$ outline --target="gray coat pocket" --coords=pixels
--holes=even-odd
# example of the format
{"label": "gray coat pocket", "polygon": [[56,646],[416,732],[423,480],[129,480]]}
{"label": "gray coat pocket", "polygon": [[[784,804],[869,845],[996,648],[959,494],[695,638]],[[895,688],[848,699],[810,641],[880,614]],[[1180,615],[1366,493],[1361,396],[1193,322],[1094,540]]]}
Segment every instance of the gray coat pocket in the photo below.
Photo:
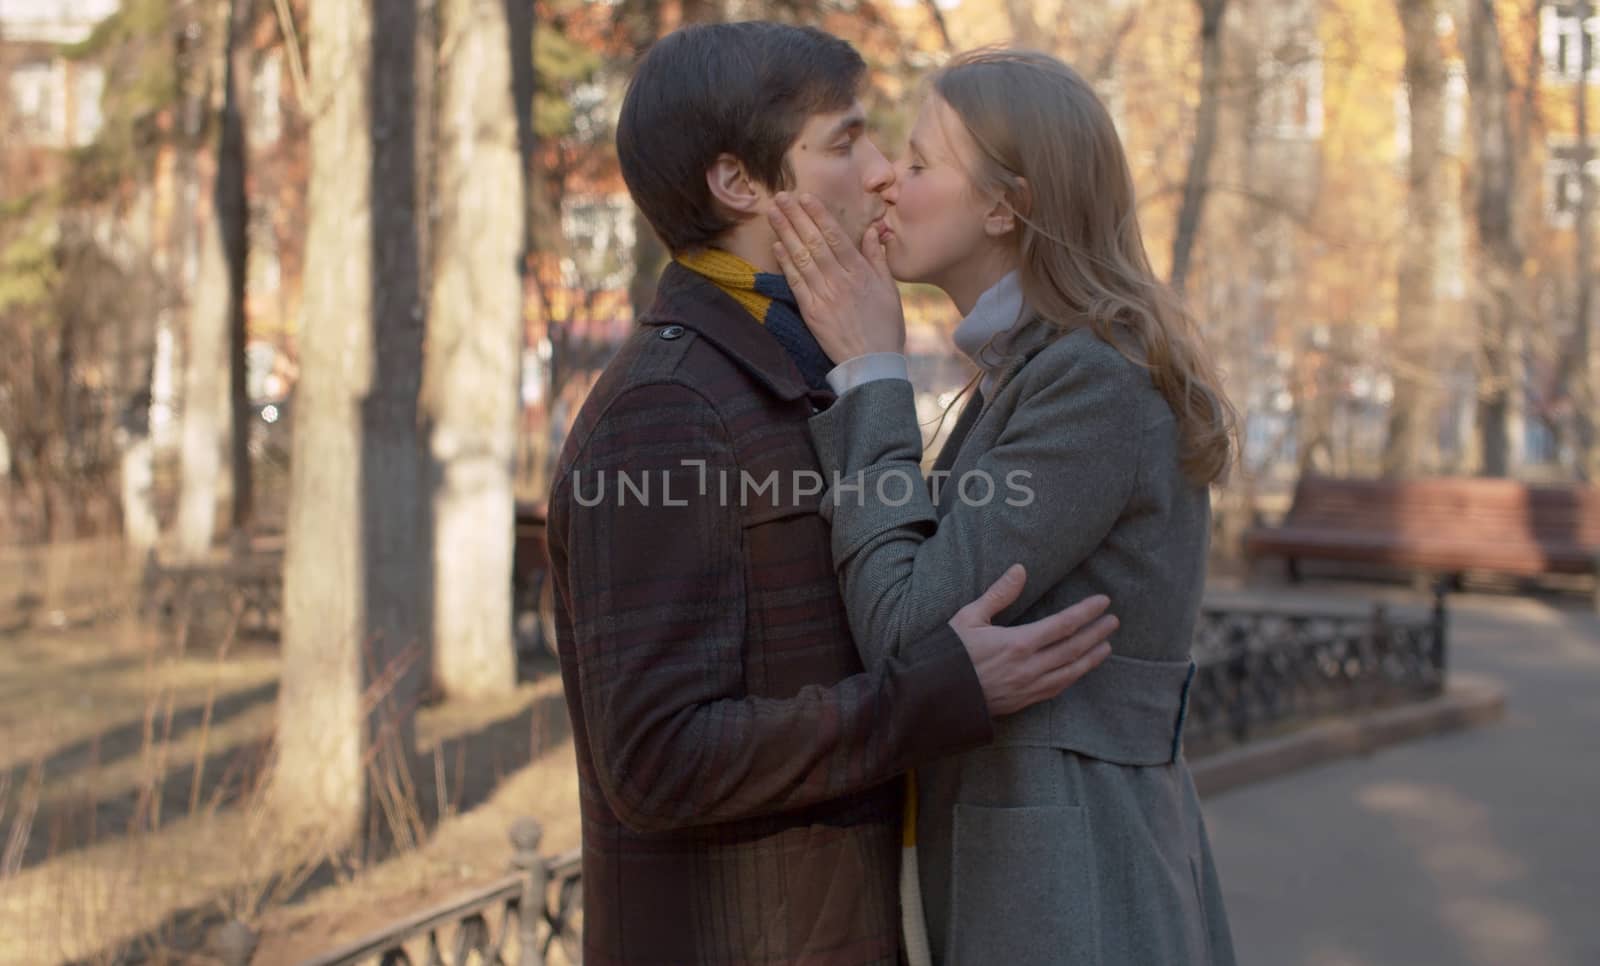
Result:
{"label": "gray coat pocket", "polygon": [[1099,963],[1098,913],[1088,838],[1088,818],[1084,807],[1063,805],[1002,808],[955,804],[951,904],[946,957],[949,966],[980,966],[984,964],[1075,966]]}

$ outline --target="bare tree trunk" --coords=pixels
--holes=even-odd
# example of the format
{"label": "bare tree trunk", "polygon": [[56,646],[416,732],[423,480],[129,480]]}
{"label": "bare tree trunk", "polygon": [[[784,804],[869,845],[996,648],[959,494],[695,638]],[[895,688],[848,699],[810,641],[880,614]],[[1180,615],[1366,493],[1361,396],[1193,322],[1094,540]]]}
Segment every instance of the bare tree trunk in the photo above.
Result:
{"label": "bare tree trunk", "polygon": [[[1580,44],[1580,70],[1574,93],[1577,134],[1577,166],[1579,182],[1579,198],[1575,221],[1576,239],[1576,280],[1577,289],[1574,350],[1571,354],[1571,376],[1567,381],[1575,404],[1576,471],[1579,479],[1589,481],[1600,479],[1600,466],[1596,466],[1596,432],[1594,408],[1596,401],[1596,368],[1591,359],[1593,266],[1592,236],[1593,186],[1587,167],[1590,160],[1588,112],[1588,75],[1592,65],[1591,44],[1586,36]],[[1585,1],[1578,6],[1579,20],[1585,32],[1593,6]]]}
{"label": "bare tree trunk", "polygon": [[137,572],[157,545],[159,534],[159,527],[154,507],[154,445],[148,431],[148,403],[144,415],[146,421],[140,432],[130,434],[120,457],[121,502],[123,526],[124,556],[131,571]]}
{"label": "bare tree trunk", "polygon": [[1228,0],[1196,0],[1201,14],[1201,74],[1195,133],[1173,245],[1170,284],[1180,295],[1184,292],[1193,251],[1201,223],[1212,159],[1216,149],[1220,112],[1222,59],[1222,26]]}
{"label": "bare tree trunk", "polygon": [[1474,147],[1474,210],[1477,233],[1473,254],[1474,306],[1478,321],[1479,347],[1477,420],[1482,475],[1510,476],[1518,455],[1512,441],[1523,414],[1518,309],[1526,302],[1522,294],[1523,253],[1514,221],[1514,201],[1518,196],[1518,145],[1509,116],[1511,89],[1493,0],[1469,0],[1466,37],[1467,68],[1470,96],[1470,126]]}
{"label": "bare tree trunk", "polygon": [[431,425],[431,446],[439,477],[434,497],[436,561],[433,680],[451,698],[477,698],[510,692],[516,685],[510,600],[514,530],[513,474],[522,322],[519,263],[524,229],[519,207],[504,202],[521,194],[518,137],[513,103],[510,39],[504,0],[439,0],[440,36],[437,257],[432,289],[424,403]]}
{"label": "bare tree trunk", "polygon": [[159,329],[166,324],[167,266],[162,234],[158,229],[158,188],[148,184],[140,189],[139,199],[129,223],[131,247],[147,254],[145,263],[151,277],[142,306],[140,326],[131,335],[128,351],[122,354],[121,368],[137,381],[125,395],[123,415],[124,442],[119,469],[124,555],[131,578],[137,579],[145,562],[157,545],[160,536],[154,496],[153,394]]}
{"label": "bare tree trunk", "polygon": [[181,451],[181,487],[177,521],[178,551],[182,560],[201,561],[209,553],[215,530],[215,515],[222,472],[222,448],[228,421],[226,376],[229,370],[226,324],[226,278],[219,234],[213,218],[207,217],[200,239],[202,251],[197,290],[189,313],[188,342],[185,356],[183,421]]}
{"label": "bare tree trunk", "polygon": [[[658,278],[670,256],[643,213],[635,211],[634,230],[633,272],[629,287],[629,299],[634,318],[638,319],[653,304]],[[633,49],[641,55],[659,36],[663,25],[660,0],[635,0],[623,25]]]}
{"label": "bare tree trunk", "polygon": [[1392,478],[1418,474],[1435,424],[1437,391],[1433,369],[1437,338],[1437,308],[1436,287],[1442,194],[1443,91],[1445,75],[1437,30],[1438,0],[1396,0],[1405,43],[1405,71],[1410,117],[1410,153],[1408,161],[1407,217],[1399,257],[1393,397],[1381,465],[1382,475]]}
{"label": "bare tree trunk", "polygon": [[415,80],[415,130],[417,177],[416,195],[418,258],[420,268],[419,290],[426,299],[432,288],[432,276],[436,260],[434,235],[439,214],[435,204],[440,201],[437,182],[438,168],[437,152],[439,137],[439,63],[440,0],[418,0],[418,19]]}
{"label": "bare tree trunk", "polygon": [[[202,207],[198,235],[199,264],[187,310],[187,343],[185,348],[179,502],[177,521],[177,549],[181,560],[198,561],[208,556],[214,537],[216,509],[223,470],[222,456],[229,429],[229,363],[230,301],[226,232],[222,223],[222,159],[219,153],[211,203]],[[194,23],[208,40],[195,60],[195,73],[206,76],[228,56],[227,34],[202,14]],[[192,94],[200,103],[190,108],[203,118],[209,98],[209,82],[191,78]],[[187,147],[198,155],[201,141],[197,135]]]}
{"label": "bare tree trunk", "polygon": [[242,112],[250,71],[249,29],[254,20],[254,0],[229,0],[224,75],[224,101],[219,139],[218,168],[214,202],[226,259],[229,295],[227,317],[228,342],[230,473],[232,485],[231,531],[236,541],[245,540],[253,512],[253,487],[248,443],[251,425],[247,378],[246,348],[248,340],[246,308],[249,208],[246,191],[247,157]]}
{"label": "bare tree trunk", "polygon": [[275,758],[268,804],[281,827],[348,841],[371,815],[397,813],[393,807],[408,794],[415,705],[430,643],[432,540],[417,411],[425,312],[418,291],[414,121],[415,0],[318,0],[310,33],[311,154],[301,367],[294,428],[283,613],[283,665]]}
{"label": "bare tree trunk", "polygon": [[647,219],[640,213],[636,213],[634,219],[635,243],[633,255],[633,273],[629,287],[629,296],[633,315],[636,320],[647,311],[654,300],[658,279],[668,260],[669,255]]}

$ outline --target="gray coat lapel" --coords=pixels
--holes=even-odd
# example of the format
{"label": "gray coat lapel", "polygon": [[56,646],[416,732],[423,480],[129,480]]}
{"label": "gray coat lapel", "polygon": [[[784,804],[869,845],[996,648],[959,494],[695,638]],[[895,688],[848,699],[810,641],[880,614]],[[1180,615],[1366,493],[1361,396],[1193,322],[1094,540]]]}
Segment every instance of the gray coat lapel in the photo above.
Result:
{"label": "gray coat lapel", "polygon": [[1008,384],[1032,358],[1053,342],[1061,334],[1037,316],[1023,324],[1013,338],[1010,355],[996,378],[990,400],[997,399]]}
{"label": "gray coat lapel", "polygon": [[981,416],[1027,363],[1053,341],[1054,332],[1036,317],[1020,329],[1013,345],[1014,351],[996,378],[992,393],[986,398],[981,390],[975,390],[974,395],[967,403],[936,459],[933,468],[933,472],[949,472],[957,461],[962,446]]}

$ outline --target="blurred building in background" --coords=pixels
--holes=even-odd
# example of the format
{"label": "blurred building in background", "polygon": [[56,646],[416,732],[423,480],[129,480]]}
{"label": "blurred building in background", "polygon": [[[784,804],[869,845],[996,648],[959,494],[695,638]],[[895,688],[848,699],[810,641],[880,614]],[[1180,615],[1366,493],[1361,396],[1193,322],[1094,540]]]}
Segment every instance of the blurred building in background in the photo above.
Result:
{"label": "blurred building in background", "polygon": [[0,0],[0,57],[6,62],[9,127],[6,140],[37,148],[56,149],[88,146],[99,132],[102,121],[100,109],[105,80],[103,69],[98,65],[66,58],[60,47],[86,41],[97,24],[117,11],[121,0]]}

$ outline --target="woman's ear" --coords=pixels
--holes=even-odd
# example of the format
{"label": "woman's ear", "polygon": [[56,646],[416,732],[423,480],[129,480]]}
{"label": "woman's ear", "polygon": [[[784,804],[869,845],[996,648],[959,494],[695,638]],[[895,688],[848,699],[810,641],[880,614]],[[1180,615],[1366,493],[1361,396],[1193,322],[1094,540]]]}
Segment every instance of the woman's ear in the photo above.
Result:
{"label": "woman's ear", "polygon": [[758,186],[748,174],[742,162],[730,154],[725,153],[718,156],[706,170],[707,183],[713,199],[718,203],[736,214],[749,215],[758,214],[767,198],[767,192]]}
{"label": "woman's ear", "polygon": [[1016,226],[1016,211],[1006,198],[1002,196],[997,198],[985,217],[984,225],[985,233],[991,237],[1001,237],[1012,232]]}
{"label": "woman's ear", "polygon": [[985,218],[985,232],[992,237],[1000,237],[1015,230],[1019,212],[1026,212],[1031,204],[1031,196],[1027,180],[1018,176],[1015,188],[999,196]]}

